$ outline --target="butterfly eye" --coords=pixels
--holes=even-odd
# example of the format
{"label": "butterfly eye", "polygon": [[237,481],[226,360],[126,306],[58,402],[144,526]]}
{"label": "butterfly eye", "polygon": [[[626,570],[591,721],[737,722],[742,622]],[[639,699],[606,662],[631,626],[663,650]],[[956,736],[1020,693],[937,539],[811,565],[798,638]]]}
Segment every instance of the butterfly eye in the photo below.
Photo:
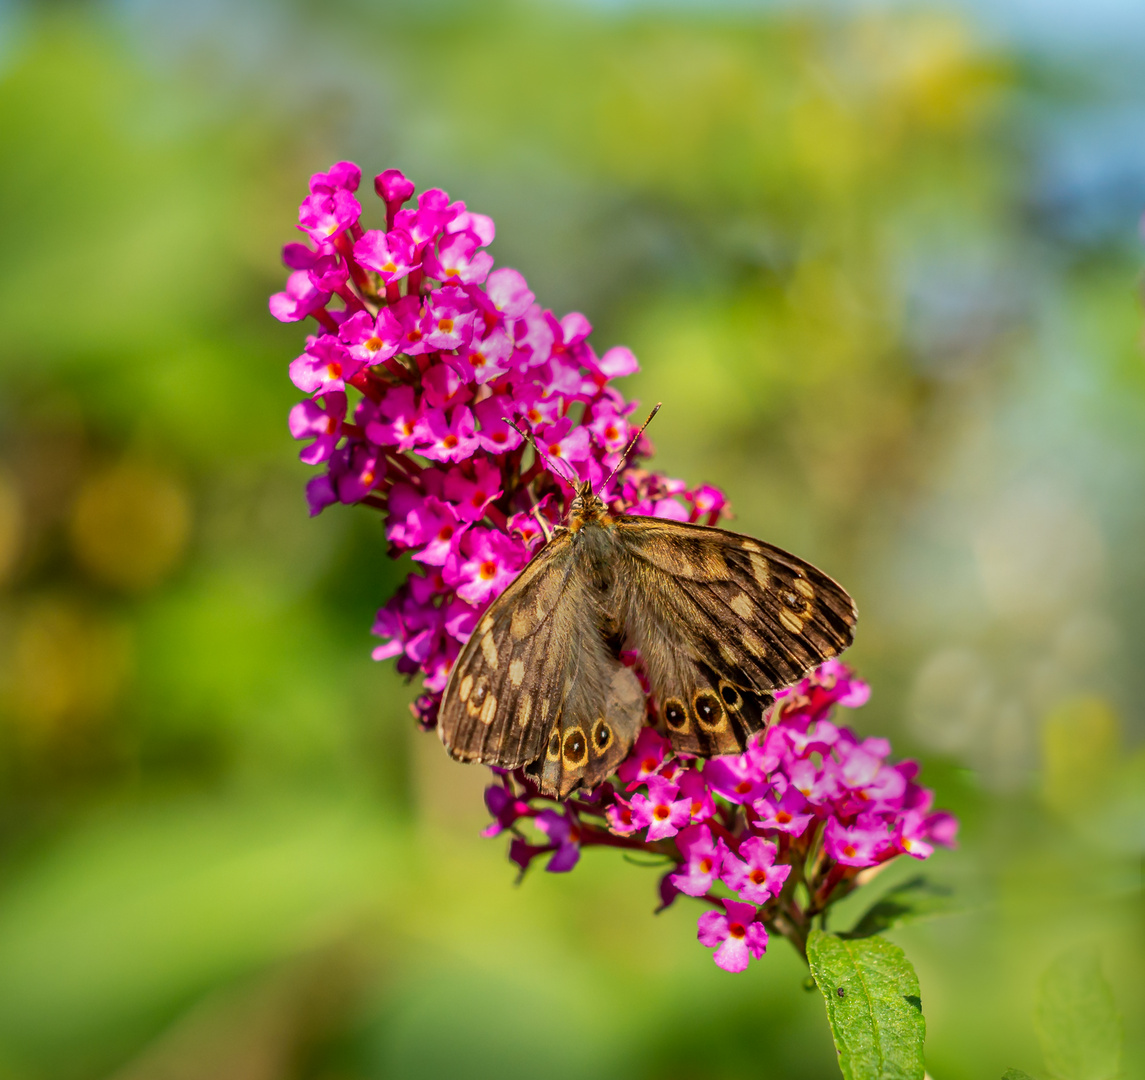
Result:
{"label": "butterfly eye", "polygon": [[608,748],[612,740],[612,730],[608,724],[603,720],[598,720],[593,732],[593,741],[598,751],[603,752]]}
{"label": "butterfly eye", "polygon": [[741,696],[736,688],[728,683],[723,683],[720,689],[720,695],[725,703],[731,708],[736,708],[740,705]]}
{"label": "butterfly eye", "polygon": [[587,747],[583,732],[578,728],[566,735],[563,746],[563,755],[566,762],[573,766],[580,766],[587,757]]}
{"label": "butterfly eye", "polygon": [[721,727],[725,722],[724,711],[718,698],[709,690],[699,692],[695,697],[694,704],[697,718],[701,727],[707,730],[715,730]]}
{"label": "butterfly eye", "polygon": [[687,713],[682,703],[676,699],[669,699],[665,702],[664,715],[667,726],[672,729],[677,730],[683,729],[686,725],[688,720]]}

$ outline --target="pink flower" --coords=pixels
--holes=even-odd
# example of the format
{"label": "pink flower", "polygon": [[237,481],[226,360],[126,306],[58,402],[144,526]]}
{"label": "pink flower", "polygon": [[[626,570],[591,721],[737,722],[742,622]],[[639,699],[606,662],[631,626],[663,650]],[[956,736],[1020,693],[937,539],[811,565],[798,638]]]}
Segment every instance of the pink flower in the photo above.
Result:
{"label": "pink flower", "polygon": [[316,399],[308,399],[299,403],[290,411],[289,422],[291,435],[296,439],[314,438],[312,442],[300,452],[300,459],[307,464],[317,464],[325,461],[330,457],[340,438],[346,410],[346,394],[332,390],[323,396],[323,405],[319,405]]}
{"label": "pink flower", "polygon": [[844,826],[832,816],[827,821],[824,833],[824,849],[831,858],[846,866],[863,867],[875,865],[889,840],[887,829],[882,822],[872,818],[860,818],[852,828]]}
{"label": "pink flower", "polygon": [[388,226],[392,227],[394,218],[398,210],[414,193],[415,187],[398,169],[388,169],[375,177],[374,184],[376,194],[383,200],[386,208]]}
{"label": "pink flower", "polygon": [[424,262],[425,274],[444,283],[479,284],[485,281],[493,264],[493,257],[480,249],[483,242],[469,230],[449,234],[439,242],[437,253],[427,250]]}
{"label": "pink flower", "polygon": [[755,801],[752,805],[755,816],[756,827],[763,829],[773,829],[794,836],[801,836],[815,815],[807,811],[807,800],[797,788],[789,786],[780,799],[766,798]]}
{"label": "pink flower", "polygon": [[500,471],[484,460],[474,462],[471,479],[460,469],[451,470],[444,480],[444,494],[456,507],[457,516],[467,522],[475,522],[482,519],[489,504],[502,493]]}
{"label": "pink flower", "polygon": [[773,897],[778,895],[791,870],[789,865],[774,865],[777,852],[776,845],[758,836],[751,836],[740,844],[737,855],[729,854],[724,861],[720,875],[722,879],[742,900],[754,904],[763,904]]}
{"label": "pink flower", "polygon": [[490,309],[509,318],[516,318],[525,314],[534,302],[535,296],[529,289],[524,278],[518,271],[508,268],[502,268],[492,272],[487,279],[485,292]]}
{"label": "pink flower", "polygon": [[632,790],[659,770],[670,750],[670,742],[651,727],[643,727],[640,732],[632,749],[617,770],[619,778]]}
{"label": "pink flower", "polygon": [[292,362],[289,369],[291,379],[297,387],[305,392],[321,394],[336,390],[344,391],[346,380],[353,377],[364,365],[363,361],[356,359],[332,334],[309,339],[306,351]]}
{"label": "pink flower", "polygon": [[715,805],[707,783],[700,771],[693,768],[682,770],[676,782],[679,784],[681,797],[685,797],[691,800],[691,819],[694,823],[708,820],[715,814]]}
{"label": "pink flower", "polygon": [[456,462],[469,458],[478,447],[473,416],[468,407],[458,406],[447,416],[443,409],[433,409],[426,413],[418,429],[418,452],[430,459],[443,462]]}
{"label": "pink flower", "polygon": [[310,278],[309,272],[305,270],[297,270],[288,277],[286,291],[272,295],[269,301],[269,312],[278,320],[284,322],[300,321],[316,311],[323,308],[330,299],[330,292],[321,290],[315,287]]}
{"label": "pink flower", "polygon": [[420,329],[427,346],[433,349],[454,350],[463,347],[472,336],[475,313],[471,301],[463,290],[455,288],[443,288],[436,291],[424,304]]}
{"label": "pink flower", "polygon": [[580,855],[579,838],[579,830],[569,816],[553,810],[543,810],[536,818],[537,825],[548,837],[554,853],[546,866],[546,871],[557,873],[570,871],[577,863]]}
{"label": "pink flower", "polygon": [[372,365],[381,363],[395,355],[401,342],[401,327],[387,307],[375,318],[365,311],[359,311],[339,326],[339,337],[346,347],[346,351],[351,358],[363,365]]}
{"label": "pink flower", "polygon": [[758,770],[748,754],[712,758],[703,765],[704,778],[712,790],[734,804],[749,803],[766,795],[770,789],[769,777]]}
{"label": "pink flower", "polygon": [[365,423],[366,438],[379,446],[395,446],[400,450],[407,450],[415,446],[424,418],[424,412],[412,387],[398,386],[388,391],[377,407],[375,415]]}
{"label": "pink flower", "polygon": [[445,566],[445,580],[455,588],[459,597],[474,606],[483,607],[511,583],[527,559],[527,551],[519,542],[501,533],[489,529],[476,528],[468,530],[463,539],[461,550],[451,555]]}
{"label": "pink flower", "polygon": [[680,799],[678,787],[662,777],[653,775],[645,781],[648,795],[635,794],[631,800],[633,818],[639,828],[647,827],[646,841],[651,842],[673,836],[691,821],[691,800],[687,798]]}
{"label": "pink flower", "polygon": [[340,187],[335,189],[325,188],[306,198],[300,206],[298,228],[306,232],[316,243],[323,243],[337,234],[356,225],[361,213],[361,207],[357,199],[346,188]]}
{"label": "pink flower", "polygon": [[728,850],[721,839],[713,840],[711,831],[707,825],[692,825],[683,829],[676,837],[676,845],[684,859],[681,870],[671,876],[672,883],[679,891],[691,896],[703,896],[710,890],[715,879],[720,876]]}
{"label": "pink flower", "polygon": [[406,277],[417,264],[414,242],[409,235],[399,228],[386,233],[376,230],[367,230],[354,246],[354,258],[362,266],[379,274],[387,285]]}
{"label": "pink flower", "polygon": [[768,933],[762,923],[756,921],[757,910],[751,905],[724,899],[725,914],[710,910],[700,916],[698,926],[698,940],[706,947],[716,949],[714,956],[715,963],[724,970],[731,972],[740,972],[746,969],[751,958],[760,959],[765,954],[768,942]]}
{"label": "pink flower", "polygon": [[480,426],[477,438],[481,447],[486,453],[495,454],[503,453],[516,449],[522,442],[521,436],[506,420],[512,414],[513,400],[507,396],[495,395],[475,404],[473,411]]}

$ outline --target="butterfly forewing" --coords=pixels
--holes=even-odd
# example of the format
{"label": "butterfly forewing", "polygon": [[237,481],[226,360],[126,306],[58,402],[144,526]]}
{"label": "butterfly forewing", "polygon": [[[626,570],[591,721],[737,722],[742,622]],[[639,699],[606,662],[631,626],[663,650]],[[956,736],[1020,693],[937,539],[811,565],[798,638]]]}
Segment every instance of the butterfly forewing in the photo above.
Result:
{"label": "butterfly forewing", "polygon": [[454,758],[511,768],[528,765],[544,793],[563,797],[578,786],[592,787],[610,775],[629,750],[646,716],[644,696],[634,672],[620,664],[607,629],[615,620],[602,599],[595,559],[573,546],[569,533],[563,531],[541,549],[514,583],[489,606],[457,659],[443,698],[439,729],[444,744]]}
{"label": "butterfly forewing", "polygon": [[625,646],[638,650],[664,727],[677,750],[709,756],[741,750],[748,735],[763,726],[773,690],[789,685],[851,643],[856,615],[850,596],[827,575],[794,556],[749,537],[720,530],[650,518],[628,517],[618,521],[613,532],[621,557],[617,577],[624,586]]}

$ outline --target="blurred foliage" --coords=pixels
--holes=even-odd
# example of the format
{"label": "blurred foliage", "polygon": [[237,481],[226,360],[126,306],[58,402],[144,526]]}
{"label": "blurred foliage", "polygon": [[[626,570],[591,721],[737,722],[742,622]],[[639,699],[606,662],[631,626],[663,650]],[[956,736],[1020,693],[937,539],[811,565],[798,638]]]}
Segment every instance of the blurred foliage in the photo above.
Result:
{"label": "blurred foliage", "polygon": [[[682,903],[654,920],[653,873],[602,855],[563,878],[538,874],[516,889],[499,843],[480,841],[482,778],[411,729],[404,683],[368,657],[371,615],[405,571],[386,559],[378,521],[337,507],[309,521],[285,414],[297,396],[285,374],[302,336],[265,313],[307,174],[349,156],[370,172],[394,165],[496,217],[498,261],[522,269],[544,304],[588,313],[599,345],[630,344],[644,363],[629,392],[666,403],[653,433],[664,469],[729,490],[740,528],[800,552],[849,584],[863,613],[853,658],[876,691],[856,722],[924,759],[924,777],[965,821],[961,850],[932,864],[959,913],[892,930],[917,967],[927,1015],[929,1072],[946,1080],[1000,1074],[1009,1061],[1037,1061],[1033,1016],[1038,976],[1066,944],[1094,944],[1125,1016],[1145,1003],[1141,876],[1145,839],[1145,546],[1145,397],[1135,220],[1145,202],[1145,134],[1118,119],[1141,111],[1131,42],[1098,57],[983,44],[970,22],[946,9],[844,16],[796,6],[764,15],[528,5],[198,4],[134,3],[0,7],[0,322],[0,866],[0,1078],[486,1076],[831,1077],[837,1068],[823,1011],[784,944],[741,978],[715,970]],[[893,867],[838,925],[851,925],[917,868]],[[1126,1075],[1145,1064],[1145,1031],[1126,1027]]]}

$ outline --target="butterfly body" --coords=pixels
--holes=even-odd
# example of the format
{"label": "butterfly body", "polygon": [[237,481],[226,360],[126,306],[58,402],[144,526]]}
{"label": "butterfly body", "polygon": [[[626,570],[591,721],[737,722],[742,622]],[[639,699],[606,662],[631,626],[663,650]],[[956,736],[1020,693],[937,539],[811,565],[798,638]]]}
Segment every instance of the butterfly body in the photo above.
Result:
{"label": "butterfly body", "polygon": [[763,727],[774,692],[850,645],[856,616],[852,599],[832,579],[804,561],[753,538],[713,528],[648,517],[611,514],[588,485],[582,485],[571,505],[567,525],[557,530],[513,582],[488,608],[457,659],[444,695],[439,722],[440,737],[454,758],[511,768],[524,767],[546,795],[563,798],[579,787],[592,788],[616,770],[650,716],[642,677],[651,691],[652,715],[678,751],[707,756],[742,751],[749,734]]}

